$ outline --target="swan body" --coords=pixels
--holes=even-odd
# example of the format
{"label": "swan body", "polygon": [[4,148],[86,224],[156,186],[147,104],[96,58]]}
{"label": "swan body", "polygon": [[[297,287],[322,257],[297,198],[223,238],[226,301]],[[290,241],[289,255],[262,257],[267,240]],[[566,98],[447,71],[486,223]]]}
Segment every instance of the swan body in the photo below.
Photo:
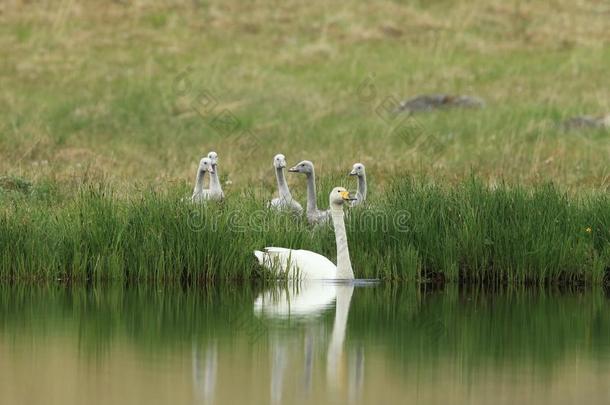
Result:
{"label": "swan body", "polygon": [[329,259],[315,252],[305,250],[276,247],[268,247],[261,251],[254,251],[254,255],[258,260],[260,265],[273,272],[286,276],[290,279],[316,279],[349,280],[354,279],[347,242],[343,209],[344,202],[352,200],[345,188],[335,187],[330,194],[329,198],[331,207],[330,214],[334,228],[337,252],[337,265],[333,264]]}
{"label": "swan body", "polygon": [[205,157],[200,160],[200,163],[197,172],[193,194],[191,198],[191,202],[198,203],[203,202],[211,199],[211,195],[210,190],[204,188],[204,178],[206,173],[213,173],[214,169],[213,168],[211,159]]}
{"label": "swan body", "polygon": [[331,214],[330,210],[319,210],[317,206],[315,180],[315,169],[313,163],[306,160],[289,169],[289,172],[306,174],[307,178],[307,204],[306,213],[307,219],[310,224],[320,224],[328,222],[331,218]]}
{"label": "swan body", "polygon": [[209,199],[214,200],[220,200],[224,199],[224,195],[219,178],[218,169],[218,156],[216,152],[212,151],[209,152],[207,157],[210,159],[213,171],[210,172],[209,195]]}
{"label": "swan body", "polygon": [[276,178],[278,186],[278,193],[279,197],[273,199],[269,202],[268,207],[278,210],[292,211],[296,213],[301,214],[303,210],[302,206],[297,201],[293,199],[287,184],[284,173],[284,169],[286,166],[285,156],[281,154],[277,154],[274,158],[273,163],[276,175]]}
{"label": "swan body", "polygon": [[279,211],[293,211],[300,214],[303,210],[302,206],[299,203],[292,199],[289,199],[276,197],[269,201],[268,206],[270,208],[275,209]]}
{"label": "swan body", "polygon": [[318,209],[306,215],[309,223],[315,225],[322,225],[328,223],[330,219],[330,211],[328,210],[318,210]]}
{"label": "swan body", "polygon": [[366,200],[367,192],[367,182],[366,177],[365,166],[361,163],[354,163],[352,170],[349,174],[351,176],[357,176],[358,180],[357,191],[355,196],[355,200],[351,204],[352,207],[363,204]]}
{"label": "swan body", "polygon": [[[318,253],[306,250],[301,250],[276,247],[267,247],[262,251],[255,251],[254,253],[260,264],[270,270],[282,273],[288,271],[289,274],[296,276],[302,275],[303,278],[314,279],[335,279],[336,265],[326,257]],[[309,269],[306,274],[300,274],[301,269]],[[300,278],[298,277],[289,277],[292,278]]]}

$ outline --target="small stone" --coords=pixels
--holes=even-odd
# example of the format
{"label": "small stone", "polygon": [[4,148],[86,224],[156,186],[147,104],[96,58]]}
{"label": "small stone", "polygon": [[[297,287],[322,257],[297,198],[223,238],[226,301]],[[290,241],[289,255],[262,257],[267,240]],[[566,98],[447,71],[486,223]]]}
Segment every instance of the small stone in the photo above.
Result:
{"label": "small stone", "polygon": [[430,111],[443,108],[483,108],[486,104],[484,100],[478,97],[473,96],[461,95],[435,94],[430,94],[428,95],[420,95],[408,100],[402,101],[397,109],[397,112],[402,112],[406,111],[411,113],[415,112]]}
{"label": "small stone", "polygon": [[579,129],[599,129],[610,128],[610,114],[596,117],[587,115],[573,117],[563,122],[563,127],[568,130]]}

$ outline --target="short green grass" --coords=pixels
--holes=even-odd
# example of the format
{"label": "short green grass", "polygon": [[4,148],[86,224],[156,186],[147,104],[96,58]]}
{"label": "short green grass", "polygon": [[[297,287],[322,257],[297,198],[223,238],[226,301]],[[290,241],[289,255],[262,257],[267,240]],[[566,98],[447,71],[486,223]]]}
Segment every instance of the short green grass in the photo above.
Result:
{"label": "short green grass", "polygon": [[[565,132],[557,124],[573,115],[610,113],[610,99],[607,89],[607,68],[610,64],[610,32],[607,28],[607,6],[597,1],[557,1],[552,3],[512,1],[384,1],[372,3],[356,0],[331,5],[326,2],[222,1],[73,2],[48,0],[32,3],[12,2],[0,6],[0,173],[61,183],[62,188],[76,191],[81,180],[109,180],[120,194],[131,193],[138,184],[190,183],[199,158],[213,148],[221,155],[223,176],[238,190],[262,178],[272,188],[271,157],[281,151],[291,163],[308,158],[317,164],[321,174],[347,170],[355,161],[363,161],[382,183],[391,178],[396,170],[428,174],[441,181],[455,181],[476,172],[484,181],[535,184],[553,181],[568,189],[608,191],[610,143],[608,131]],[[399,119],[386,120],[376,113],[384,100],[399,100],[429,92],[472,94],[487,99],[488,107],[480,111],[449,111],[406,118],[407,137],[396,133]],[[430,148],[425,140],[437,140],[441,148]],[[237,119],[223,125],[215,117]]]}

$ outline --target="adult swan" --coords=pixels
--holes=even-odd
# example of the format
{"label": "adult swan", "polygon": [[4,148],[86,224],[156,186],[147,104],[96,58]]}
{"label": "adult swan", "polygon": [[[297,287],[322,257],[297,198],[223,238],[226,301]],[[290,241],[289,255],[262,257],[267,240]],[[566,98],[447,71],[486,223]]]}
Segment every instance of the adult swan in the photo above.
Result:
{"label": "adult swan", "polygon": [[345,202],[353,200],[346,189],[342,187],[335,187],[331,192],[329,197],[330,205],[330,215],[332,219],[335,234],[337,253],[337,265],[333,264],[329,259],[317,253],[310,251],[276,247],[267,247],[262,251],[253,251],[261,266],[281,275],[287,274],[289,279],[331,279],[342,280],[355,279],[351,264],[348,247],[344,218],[343,206]]}

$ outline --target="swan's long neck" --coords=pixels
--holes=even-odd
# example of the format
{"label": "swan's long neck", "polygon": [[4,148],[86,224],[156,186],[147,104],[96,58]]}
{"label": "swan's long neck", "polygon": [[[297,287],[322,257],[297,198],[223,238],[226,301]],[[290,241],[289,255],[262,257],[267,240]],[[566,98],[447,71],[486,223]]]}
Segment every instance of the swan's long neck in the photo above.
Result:
{"label": "swan's long neck", "polygon": [[367,187],[366,174],[362,174],[361,176],[358,176],[358,182],[357,193],[361,201],[365,201],[367,192]]}
{"label": "swan's long neck", "polygon": [[354,275],[351,263],[348,246],[344,217],[343,208],[331,207],[331,213],[335,234],[337,253],[337,268],[336,279],[354,279]]}
{"label": "swan's long neck", "polygon": [[307,174],[307,213],[315,213],[317,210],[316,189],[315,186],[315,172],[311,171],[313,172]]}
{"label": "swan's long neck", "polygon": [[195,182],[195,185],[193,193],[196,194],[200,193],[204,188],[204,183],[205,171],[201,170],[198,170]]}
{"label": "swan's long neck", "polygon": [[222,192],[221,184],[220,183],[218,173],[217,165],[213,165],[214,172],[210,174],[210,191],[213,192]]}
{"label": "swan's long neck", "polygon": [[280,199],[288,200],[288,201],[292,199],[292,197],[286,182],[285,176],[283,168],[276,168],[276,176],[278,187],[279,195]]}

